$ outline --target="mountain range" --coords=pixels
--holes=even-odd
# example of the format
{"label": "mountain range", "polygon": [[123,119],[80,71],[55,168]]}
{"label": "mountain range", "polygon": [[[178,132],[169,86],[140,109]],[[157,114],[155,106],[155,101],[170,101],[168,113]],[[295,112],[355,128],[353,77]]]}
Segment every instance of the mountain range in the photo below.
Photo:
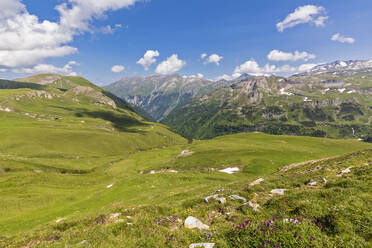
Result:
{"label": "mountain range", "polygon": [[372,96],[372,60],[338,61],[331,63],[319,65],[306,72],[288,77],[268,76],[254,76],[246,74],[232,81],[222,80],[215,82],[195,77],[182,77],[178,75],[165,76],[155,75],[147,77],[126,78],[106,87],[106,89],[148,112],[155,120],[160,121],[172,127],[172,129],[188,138],[204,139],[226,134],[249,131],[260,131],[272,134],[288,134],[340,138],[367,138],[371,136]]}

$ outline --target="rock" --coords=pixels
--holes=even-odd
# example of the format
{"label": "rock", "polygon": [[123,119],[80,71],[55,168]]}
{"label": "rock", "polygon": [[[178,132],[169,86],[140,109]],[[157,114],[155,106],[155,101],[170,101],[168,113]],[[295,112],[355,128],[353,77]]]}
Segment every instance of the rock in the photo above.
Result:
{"label": "rock", "polygon": [[191,248],[200,248],[198,247],[205,248],[213,248],[215,245],[215,243],[194,243],[196,244],[192,244],[188,247]]}
{"label": "rock", "polygon": [[322,181],[322,183],[326,184],[327,182],[326,178],[323,178]]}
{"label": "rock", "polygon": [[213,198],[213,199],[217,199],[218,197],[218,195],[212,195],[214,196],[209,196],[205,198],[204,199],[205,202],[208,203],[209,203],[209,200]]}
{"label": "rock", "polygon": [[261,178],[259,179],[258,179],[255,181],[249,184],[249,187],[254,187],[252,186],[258,185],[265,180]]}
{"label": "rock", "polygon": [[199,228],[197,229],[202,230],[209,229],[209,226],[206,225],[201,222],[201,221],[194,217],[190,216],[185,220],[184,225],[186,228],[190,229]]}
{"label": "rock", "polygon": [[346,169],[341,171],[342,174],[347,174],[351,172],[351,170],[349,170],[353,167],[348,167],[350,168],[346,168]]}
{"label": "rock", "polygon": [[67,219],[65,218],[60,218],[56,220],[56,223],[59,223]]}
{"label": "rock", "polygon": [[247,201],[246,198],[236,195],[232,195],[231,194],[230,199],[235,200],[239,200],[245,202]]}
{"label": "rock", "polygon": [[112,187],[114,184],[109,184],[111,185],[106,186],[107,189]]}
{"label": "rock", "polygon": [[218,203],[223,204],[227,203],[226,202],[226,198],[222,197],[223,198],[218,198],[216,199]]}
{"label": "rock", "polygon": [[310,186],[316,186],[317,185],[317,181],[316,181],[312,179],[311,179],[309,183],[307,184]]}
{"label": "rock", "polygon": [[280,195],[284,195],[284,194],[286,190],[287,189],[275,189],[271,190],[270,194],[272,194],[274,196]]}
{"label": "rock", "polygon": [[250,207],[255,211],[257,212],[259,207],[259,204],[251,202],[252,201],[248,201],[250,202],[243,204],[249,206]]}
{"label": "rock", "polygon": [[109,218],[112,219],[114,219],[119,217],[123,214],[119,213],[115,213],[111,214]]}
{"label": "rock", "polygon": [[82,245],[87,243],[87,240],[84,240],[79,243],[78,244],[78,245]]}
{"label": "rock", "polygon": [[194,153],[193,152],[187,149],[185,150],[184,150],[176,157],[185,157],[190,156]]}
{"label": "rock", "polygon": [[238,171],[239,171],[241,170],[237,167],[232,167],[234,168],[228,167],[230,168],[226,168],[218,171],[220,172],[230,174],[232,174]]}
{"label": "rock", "polygon": [[215,193],[220,193],[224,191],[224,189],[220,189],[215,191],[217,192]]}

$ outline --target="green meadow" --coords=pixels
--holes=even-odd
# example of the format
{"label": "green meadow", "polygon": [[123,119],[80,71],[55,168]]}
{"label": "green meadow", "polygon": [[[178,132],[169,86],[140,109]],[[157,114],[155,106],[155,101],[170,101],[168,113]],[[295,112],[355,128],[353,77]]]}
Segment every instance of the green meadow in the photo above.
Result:
{"label": "green meadow", "polygon": [[[32,82],[41,78],[31,78],[28,84],[22,83],[10,85],[3,83],[0,92],[0,147],[0,247],[187,247],[190,242],[203,241],[202,232],[188,230],[179,225],[171,232],[167,217],[177,215],[182,222],[190,213],[202,219],[212,226],[214,242],[220,247],[234,247],[225,234],[233,223],[255,215],[230,200],[223,207],[217,204],[205,205],[202,199],[220,189],[244,195],[251,199],[254,193],[244,190],[248,183],[260,177],[270,178],[273,182],[260,191],[265,192],[271,187],[293,186],[294,182],[305,179],[293,174],[289,177],[278,171],[281,167],[295,163],[318,159],[336,157],[340,163],[345,163],[338,156],[368,149],[372,145],[361,141],[289,136],[277,136],[260,133],[248,133],[223,136],[210,140],[195,140],[191,142],[172,132],[164,125],[149,122],[132,111],[132,107],[98,88],[92,86],[82,78],[64,77],[52,84],[46,85],[36,85]],[[296,199],[283,202],[271,202],[264,197],[258,200],[265,207],[256,217],[265,218],[270,214],[286,209],[282,204],[291,204],[291,208],[302,207],[299,195],[288,194]],[[122,222],[114,223],[107,219],[110,214],[118,212],[132,217],[131,223]],[[360,206],[364,208],[371,200],[366,200],[365,185],[358,192],[356,188],[354,193],[361,192]],[[351,162],[356,166],[369,162],[368,155]],[[222,173],[218,170],[235,167],[240,170],[233,174]],[[307,193],[301,182],[299,194],[306,198]],[[318,195],[312,195],[313,199],[326,199]],[[237,216],[230,220],[226,212]],[[217,219],[209,216],[221,213]]]}

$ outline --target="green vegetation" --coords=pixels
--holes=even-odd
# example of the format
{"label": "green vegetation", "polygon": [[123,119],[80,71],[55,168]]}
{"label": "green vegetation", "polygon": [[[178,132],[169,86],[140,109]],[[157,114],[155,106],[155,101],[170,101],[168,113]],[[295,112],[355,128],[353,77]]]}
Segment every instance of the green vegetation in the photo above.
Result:
{"label": "green vegetation", "polygon": [[294,77],[287,79],[276,77],[257,77],[242,81],[227,87],[217,89],[195,99],[187,105],[174,111],[162,121],[171,127],[176,132],[190,139],[209,139],[217,136],[242,132],[252,132],[257,131],[279,135],[284,134],[319,137],[340,138],[361,138],[366,140],[372,136],[372,99],[371,95],[372,81],[370,77],[368,85],[365,78],[362,84],[356,76],[343,77],[325,75],[316,77]]}
{"label": "green vegetation", "polygon": [[[216,243],[217,247],[235,247],[238,240],[254,244],[262,244],[264,236],[257,235],[254,240],[244,231],[232,234],[232,224],[239,224],[249,220],[261,222],[276,217],[281,218],[277,228],[288,228],[282,219],[308,216],[311,225],[297,224],[293,228],[302,237],[309,239],[300,244],[310,247],[322,247],[339,243],[344,247],[363,247],[371,240],[371,217],[368,210],[371,204],[371,151],[356,152],[370,148],[370,144],[353,140],[337,140],[320,138],[270,135],[261,133],[239,134],[220,137],[207,141],[196,140],[191,143],[168,130],[166,126],[146,121],[132,110],[125,102],[109,94],[82,78],[42,75],[20,81],[31,83],[8,82],[0,91],[0,230],[0,247],[186,247],[192,243],[206,241]],[[181,226],[188,215],[195,216],[211,227],[210,231],[195,231]],[[292,231],[285,231],[283,235],[274,234],[270,242],[281,240],[293,247],[300,247]],[[240,195],[261,205],[257,213],[240,202],[229,199],[230,194]],[[285,172],[278,172],[279,168],[290,164],[342,155],[341,156],[297,167]],[[202,200],[222,188],[220,195],[227,198],[227,204],[221,205],[214,201],[207,204]],[[268,192],[275,188],[287,188],[284,196],[270,197]],[[240,171],[230,175],[218,171],[230,167],[237,167]],[[246,185],[260,177],[265,178],[264,182],[252,188]],[[340,177],[336,175],[343,169],[352,166],[351,173]],[[306,185],[310,179],[318,180],[317,188]],[[319,182],[325,176],[327,183]],[[342,154],[357,152],[348,156]]]}

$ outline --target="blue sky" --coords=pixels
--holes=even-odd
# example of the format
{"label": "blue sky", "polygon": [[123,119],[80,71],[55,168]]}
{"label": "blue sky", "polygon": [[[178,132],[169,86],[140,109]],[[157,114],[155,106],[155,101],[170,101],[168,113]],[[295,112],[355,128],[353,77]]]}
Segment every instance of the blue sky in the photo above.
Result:
{"label": "blue sky", "polygon": [[[0,4],[0,30],[7,30],[0,35],[0,78],[15,78],[48,71],[64,74],[76,74],[81,75],[98,84],[105,84],[113,82],[124,76],[138,76],[156,73],[178,73],[182,75],[202,75],[206,78],[215,79],[222,75],[231,78],[241,73],[289,75],[315,64],[337,60],[360,59],[372,59],[372,0],[339,0],[317,1],[283,0],[235,0],[231,1],[213,0],[153,0],[149,1],[123,0],[58,0],[54,1],[36,0],[2,0]],[[149,49],[151,56],[144,60],[143,66],[137,63]],[[204,53],[208,55],[202,59],[200,55]],[[270,51],[272,56],[268,58]]]}

